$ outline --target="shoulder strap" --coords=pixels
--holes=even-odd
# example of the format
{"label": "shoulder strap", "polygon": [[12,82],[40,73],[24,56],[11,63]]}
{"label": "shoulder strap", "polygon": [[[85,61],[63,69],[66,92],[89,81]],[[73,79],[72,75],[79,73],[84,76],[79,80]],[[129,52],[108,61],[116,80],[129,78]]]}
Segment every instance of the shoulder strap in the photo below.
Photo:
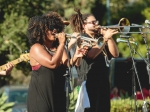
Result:
{"label": "shoulder strap", "polygon": [[49,54],[54,55],[56,51],[52,51],[48,49],[45,45],[43,45],[45,49]]}

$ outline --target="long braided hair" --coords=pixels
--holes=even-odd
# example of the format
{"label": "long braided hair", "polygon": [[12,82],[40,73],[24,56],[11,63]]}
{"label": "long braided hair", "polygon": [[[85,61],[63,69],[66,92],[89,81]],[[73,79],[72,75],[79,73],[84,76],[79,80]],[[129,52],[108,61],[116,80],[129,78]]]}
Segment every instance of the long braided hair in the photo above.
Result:
{"label": "long braided hair", "polygon": [[[73,31],[73,32],[84,33],[85,33],[84,30],[83,25],[86,24],[88,17],[93,16],[95,15],[91,14],[88,13],[86,14],[81,14],[80,10],[77,8],[76,8],[73,10],[77,12],[77,13],[72,15],[70,18],[70,24]],[[97,37],[101,36],[101,34],[99,33],[97,33],[96,36]]]}
{"label": "long braided hair", "polygon": [[78,13],[72,15],[70,18],[70,25],[73,31],[76,32],[81,32],[79,33],[83,32],[83,26],[81,26],[85,23],[84,22],[82,18],[82,15],[80,11],[80,9],[76,8],[73,10]]}

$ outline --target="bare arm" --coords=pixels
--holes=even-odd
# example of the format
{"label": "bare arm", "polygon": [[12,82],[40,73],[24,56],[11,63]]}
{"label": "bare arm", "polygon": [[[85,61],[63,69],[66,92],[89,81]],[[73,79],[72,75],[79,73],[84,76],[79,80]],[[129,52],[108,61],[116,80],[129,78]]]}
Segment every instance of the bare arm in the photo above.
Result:
{"label": "bare arm", "polygon": [[64,50],[62,60],[63,64],[67,66],[67,67],[76,65],[76,66],[80,64],[80,60],[81,60],[84,54],[83,52],[78,51],[78,50],[77,48],[75,55],[70,59],[68,58],[66,50]]}
{"label": "bare arm", "polygon": [[100,48],[98,45],[92,47],[90,51],[89,50],[87,57],[88,55],[88,58],[94,59],[94,58],[98,56],[96,55],[99,55],[102,51],[104,48],[106,44],[106,42],[105,40]]}
{"label": "bare arm", "polygon": [[112,38],[110,38],[107,43],[108,43],[108,47],[109,51],[113,57],[118,57],[119,56],[119,52],[117,46],[115,42]]}
{"label": "bare arm", "polygon": [[102,32],[104,41],[103,42],[102,46],[101,47],[97,46],[91,47],[93,48],[89,51],[88,56],[88,57],[93,59],[100,53],[101,53],[106,44],[108,44],[108,46],[109,50],[113,57],[118,57],[119,55],[118,49],[115,42],[114,41],[112,37],[113,35],[118,33],[118,31],[110,29],[106,29],[108,30],[105,30]]}
{"label": "bare arm", "polygon": [[80,66],[81,64],[82,58],[78,58],[75,64],[75,66]]}
{"label": "bare arm", "polygon": [[30,57],[31,65],[32,67],[32,63],[34,60],[40,64],[46,67],[53,69],[60,65],[61,59],[62,61],[62,56],[64,49],[64,44],[63,43],[59,44],[59,45],[55,54],[55,55],[52,56],[46,51],[42,45],[38,44],[33,45],[30,50]]}
{"label": "bare arm", "polygon": [[69,43],[68,44],[68,50],[70,51],[73,45],[76,43],[77,39],[78,38],[71,38]]}
{"label": "bare arm", "polygon": [[75,32],[71,35],[70,43],[69,41],[68,46],[68,48],[69,52],[70,50],[75,43],[76,43],[78,38],[79,38],[79,33]]}

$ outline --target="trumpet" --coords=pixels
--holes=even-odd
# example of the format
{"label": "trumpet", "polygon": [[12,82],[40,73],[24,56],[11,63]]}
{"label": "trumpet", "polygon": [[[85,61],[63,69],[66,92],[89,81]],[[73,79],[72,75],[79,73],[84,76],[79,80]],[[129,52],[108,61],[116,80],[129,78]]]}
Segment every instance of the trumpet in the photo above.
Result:
{"label": "trumpet", "polygon": [[105,26],[100,26],[100,28],[105,29],[103,28],[109,29],[107,28],[113,29],[117,29],[121,32],[129,32],[130,30],[130,23],[128,19],[126,18],[121,18],[118,24],[117,25]]}
{"label": "trumpet", "polygon": [[81,48],[85,46],[95,46],[96,45],[101,46],[103,42],[102,41],[104,40],[102,39],[104,38],[100,37],[96,39],[91,38],[89,37],[83,36],[79,36],[79,38],[75,37],[70,34],[66,34],[67,41],[70,42],[71,38],[77,39],[77,45]]}
{"label": "trumpet", "polygon": [[147,28],[141,25],[136,25],[130,26],[130,23],[128,19],[126,18],[122,18],[118,21],[120,22],[116,25],[104,26],[99,26],[99,28],[104,29],[104,28],[109,29],[109,28],[112,29],[116,29],[120,32],[119,33],[123,34],[136,33],[143,33],[141,34],[145,33],[144,34],[150,33],[150,32],[130,32],[130,28],[133,27],[135,27],[144,29]]}

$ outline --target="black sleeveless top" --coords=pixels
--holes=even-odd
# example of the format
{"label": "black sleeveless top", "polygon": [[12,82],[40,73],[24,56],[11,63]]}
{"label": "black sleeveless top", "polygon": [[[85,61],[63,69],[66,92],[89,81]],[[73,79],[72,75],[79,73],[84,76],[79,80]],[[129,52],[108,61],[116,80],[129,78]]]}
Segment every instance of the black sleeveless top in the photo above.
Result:
{"label": "black sleeveless top", "polygon": [[56,69],[50,69],[43,66],[42,66],[37,70],[33,70],[32,73],[31,79],[28,92],[27,104],[28,112],[62,112],[60,111],[65,112],[65,108],[66,108],[65,104],[66,100],[65,93],[65,77],[63,76],[65,73],[66,68],[62,65]]}
{"label": "black sleeveless top", "polygon": [[[100,74],[108,74],[108,71],[109,69],[106,64],[105,56],[107,55],[107,56],[110,60],[112,56],[111,56],[109,51],[108,50],[107,45],[106,45],[103,52],[100,53],[96,58],[92,59],[91,59],[86,56],[83,57],[81,63],[82,64],[78,67],[76,67],[79,77],[80,78],[82,79],[80,80],[86,80],[88,75],[88,74],[92,74],[96,76],[97,76],[98,79],[99,79],[98,77],[104,77],[102,76],[106,77],[104,75],[100,76]],[[86,34],[81,34],[81,35],[86,37],[89,38],[91,38]]]}
{"label": "black sleeveless top", "polygon": [[27,102],[27,106],[28,112],[65,112],[66,110],[66,101],[65,84],[65,77],[63,76],[66,72],[66,68],[64,65],[60,65],[59,67],[55,69],[51,69],[43,66],[40,66],[39,69],[35,70],[32,70],[31,79],[29,86],[28,93]]}
{"label": "black sleeveless top", "polygon": [[[88,109],[85,109],[85,112],[110,112],[110,94],[109,79],[108,72],[109,68],[106,66],[105,57],[104,53],[102,51],[96,58],[92,59],[91,59],[86,56],[83,57],[81,63],[81,64],[78,68],[77,66],[77,70],[79,77],[78,81],[82,81],[80,82],[76,82],[80,84],[83,81],[81,80],[86,80],[86,87],[90,102],[90,106],[92,106]],[[106,45],[105,50],[106,48],[106,52],[109,56],[109,53]],[[88,35],[86,34],[82,35],[87,37],[88,39]]]}

